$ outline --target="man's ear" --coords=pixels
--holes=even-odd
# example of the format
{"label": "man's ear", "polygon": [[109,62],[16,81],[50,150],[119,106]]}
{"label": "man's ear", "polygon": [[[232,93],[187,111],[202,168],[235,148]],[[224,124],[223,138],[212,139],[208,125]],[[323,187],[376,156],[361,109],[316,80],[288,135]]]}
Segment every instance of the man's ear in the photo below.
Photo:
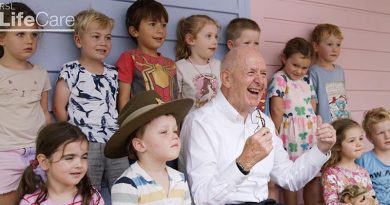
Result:
{"label": "man's ear", "polygon": [[195,42],[195,39],[193,35],[189,33],[185,34],[185,39],[184,39],[186,43],[187,44],[191,46],[193,46]]}
{"label": "man's ear", "polygon": [[227,40],[227,46],[230,51],[234,46],[234,44],[233,40]]}
{"label": "man's ear", "polygon": [[75,34],[73,38],[74,38],[74,41],[77,47],[80,48],[82,47],[81,41],[80,34]]}
{"label": "man's ear", "polygon": [[137,38],[139,35],[139,33],[137,29],[133,26],[129,26],[128,31],[128,32],[132,37]]}
{"label": "man's ear", "polygon": [[40,163],[39,164],[44,171],[47,171],[49,168],[49,159],[43,154],[38,154],[36,158],[38,159],[36,160]]}
{"label": "man's ear", "polygon": [[232,80],[230,71],[227,69],[223,69],[222,71],[221,69],[220,76],[222,83],[222,85],[227,88],[230,88],[232,83]]}
{"label": "man's ear", "polygon": [[138,152],[142,153],[146,151],[147,149],[147,148],[143,142],[142,139],[135,137],[132,140],[132,144],[135,150]]}

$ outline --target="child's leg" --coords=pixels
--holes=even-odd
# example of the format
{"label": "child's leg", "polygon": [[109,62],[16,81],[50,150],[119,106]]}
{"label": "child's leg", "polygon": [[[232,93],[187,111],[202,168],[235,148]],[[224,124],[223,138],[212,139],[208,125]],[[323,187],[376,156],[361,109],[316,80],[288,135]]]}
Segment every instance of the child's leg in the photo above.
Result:
{"label": "child's leg", "polygon": [[101,183],[103,179],[104,167],[104,163],[105,159],[104,154],[104,146],[105,144],[94,142],[90,142],[89,144],[88,157],[88,176],[91,182],[92,186],[94,186],[100,193],[101,189]]}
{"label": "child's leg", "polygon": [[297,205],[297,193],[299,192],[293,192],[286,189],[283,189],[284,204],[287,205]]}
{"label": "child's leg", "polygon": [[[23,148],[21,149],[12,150],[6,151],[0,151],[0,204],[16,204],[16,191],[18,187],[20,180],[24,170],[29,164],[30,159],[35,158],[35,148]],[[30,157],[33,156],[33,158]]]}
{"label": "child's leg", "polygon": [[277,187],[277,186],[274,182],[270,181],[269,180],[268,187],[268,199],[273,199],[277,201],[277,202],[281,201],[279,199],[279,187]]}
{"label": "child's leg", "polygon": [[313,205],[324,204],[323,197],[323,195],[321,185],[320,177],[315,177],[315,178],[305,185],[304,189],[303,190],[303,196],[305,205]]}

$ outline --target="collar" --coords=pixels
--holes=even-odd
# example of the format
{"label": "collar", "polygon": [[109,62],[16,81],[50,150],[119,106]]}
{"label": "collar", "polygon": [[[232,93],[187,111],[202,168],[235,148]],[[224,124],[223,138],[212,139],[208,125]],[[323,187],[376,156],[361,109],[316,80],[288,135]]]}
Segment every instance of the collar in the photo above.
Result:
{"label": "collar", "polygon": [[[136,174],[141,176],[149,183],[155,183],[155,180],[152,178],[150,176],[138,163],[138,161],[137,161],[131,165],[131,166],[133,170]],[[173,181],[175,182],[180,181],[184,181],[184,175],[183,175],[179,172],[167,166],[166,165],[167,174],[168,172],[169,181]]]}
{"label": "collar", "polygon": [[[245,119],[241,116],[239,112],[228,102],[226,98],[223,94],[222,91],[219,91],[214,99],[213,99],[219,110],[230,120],[234,122],[236,121],[240,121],[244,122]],[[250,117],[251,113],[255,110],[255,106],[254,108],[251,108],[248,114],[247,118]]]}

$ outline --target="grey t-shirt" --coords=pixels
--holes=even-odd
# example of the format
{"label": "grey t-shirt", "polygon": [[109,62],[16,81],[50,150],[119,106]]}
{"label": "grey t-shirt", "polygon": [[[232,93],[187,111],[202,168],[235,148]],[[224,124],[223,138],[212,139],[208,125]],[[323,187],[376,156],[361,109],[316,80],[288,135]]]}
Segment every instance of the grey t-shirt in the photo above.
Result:
{"label": "grey t-shirt", "polygon": [[346,93],[344,71],[339,65],[335,65],[335,70],[331,71],[328,70],[315,64],[310,66],[309,74],[313,82],[314,88],[317,94],[317,113],[323,118],[323,122],[330,123],[336,119],[343,118],[348,118],[350,115],[347,105],[347,98]]}

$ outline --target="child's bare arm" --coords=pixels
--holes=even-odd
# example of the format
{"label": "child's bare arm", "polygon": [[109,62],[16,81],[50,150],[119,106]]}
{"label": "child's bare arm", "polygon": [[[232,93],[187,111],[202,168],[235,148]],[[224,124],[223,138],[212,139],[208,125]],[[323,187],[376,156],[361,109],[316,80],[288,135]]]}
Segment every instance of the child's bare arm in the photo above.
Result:
{"label": "child's bare arm", "polygon": [[283,98],[275,96],[274,96],[270,98],[270,112],[271,118],[273,121],[275,125],[275,127],[278,133],[279,133],[282,122],[284,111],[283,102]]}
{"label": "child's bare arm", "polygon": [[58,121],[67,121],[68,119],[68,115],[66,107],[70,96],[70,91],[67,84],[63,79],[59,79],[57,82],[54,97],[53,109],[55,116]]}
{"label": "child's bare arm", "polygon": [[315,100],[312,96],[311,102],[314,114],[315,113],[317,113],[316,111],[317,105],[317,103],[316,98]]}
{"label": "child's bare arm", "polygon": [[130,98],[131,85],[127,83],[121,82],[119,80],[119,84],[118,101],[118,111],[119,113],[129,100]]}
{"label": "child's bare arm", "polygon": [[44,91],[43,93],[42,91],[40,103],[45,117],[45,121],[47,125],[48,124],[51,122],[50,112],[49,114],[48,107],[48,91]]}

